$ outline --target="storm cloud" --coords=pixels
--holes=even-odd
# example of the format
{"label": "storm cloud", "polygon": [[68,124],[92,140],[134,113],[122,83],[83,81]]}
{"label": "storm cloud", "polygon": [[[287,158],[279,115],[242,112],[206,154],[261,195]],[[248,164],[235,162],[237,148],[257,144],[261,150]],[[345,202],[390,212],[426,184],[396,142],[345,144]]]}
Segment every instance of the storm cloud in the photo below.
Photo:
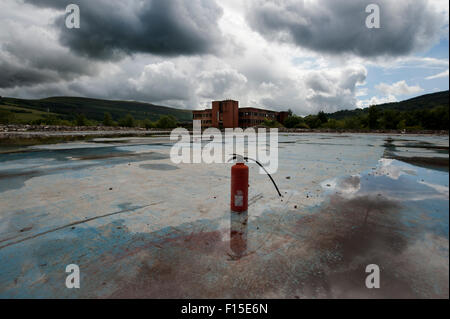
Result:
{"label": "storm cloud", "polygon": [[[400,1],[378,0],[354,0],[350,1],[338,0],[319,0],[315,1],[289,0],[255,0],[249,7],[247,15],[251,27],[267,39],[290,43],[315,51],[330,54],[350,53],[362,57],[372,57],[385,55],[392,56],[398,56],[408,54],[425,48],[434,42],[439,35],[442,24],[441,17],[429,4],[427,0],[408,0]],[[368,29],[365,22],[369,13],[365,12],[366,6],[371,3],[379,4],[380,12],[380,20],[381,28]]]}
{"label": "storm cloud", "polygon": [[42,70],[32,69],[23,66],[19,64],[12,64],[12,63],[0,60],[0,88],[12,88],[18,86],[24,86],[42,83],[56,82],[58,78],[56,74],[49,72],[43,72]]}
{"label": "storm cloud", "polygon": [[55,26],[59,31],[59,39],[62,44],[78,54],[101,60],[116,60],[135,53],[147,53],[170,56],[203,54],[214,52],[221,41],[221,33],[217,24],[222,14],[222,9],[212,0],[166,0],[162,1],[154,0],[145,1],[135,0],[77,0],[81,14],[81,29],[69,29],[65,27],[65,8],[71,1],[47,0],[25,0],[26,2],[35,6],[51,8],[60,10],[62,14],[56,19]]}
{"label": "storm cloud", "polygon": [[2,19],[0,33],[0,88],[10,88],[68,81],[84,76],[93,76],[98,72],[99,66],[91,60],[72,54],[69,49],[63,47],[57,43],[57,39],[55,35],[46,31],[45,26],[41,27],[38,25],[32,24],[18,23],[14,16],[9,19]]}
{"label": "storm cloud", "polygon": [[[398,100],[422,93],[448,89],[448,2],[444,0],[370,0],[365,1],[295,0],[260,1],[256,0],[121,0],[1,0],[0,5],[0,96],[42,98],[53,96],[78,96],[117,100],[133,100],[189,109],[209,108],[212,100],[231,98],[239,101],[240,106],[251,106],[283,111],[289,109],[299,115],[315,114],[321,110],[329,112]],[[373,2],[379,3],[381,11],[381,29],[365,28],[366,5]],[[65,28],[65,7],[72,2],[77,3],[81,11],[81,29]],[[434,43],[433,49],[425,53],[417,51]]]}

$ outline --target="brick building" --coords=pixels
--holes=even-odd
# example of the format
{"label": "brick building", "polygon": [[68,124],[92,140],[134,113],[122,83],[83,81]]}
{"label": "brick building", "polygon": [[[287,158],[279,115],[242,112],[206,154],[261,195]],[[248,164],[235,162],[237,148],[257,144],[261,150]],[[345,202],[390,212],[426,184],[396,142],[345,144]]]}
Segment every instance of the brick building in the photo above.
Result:
{"label": "brick building", "polygon": [[287,117],[289,112],[277,112],[258,108],[250,107],[239,108],[239,102],[232,100],[226,100],[222,101],[212,101],[212,108],[203,110],[193,111],[193,120],[200,120],[203,128],[213,127],[221,129],[224,128],[234,128],[239,127],[244,128],[256,126],[262,124],[266,119],[271,120],[276,120],[282,124]]}

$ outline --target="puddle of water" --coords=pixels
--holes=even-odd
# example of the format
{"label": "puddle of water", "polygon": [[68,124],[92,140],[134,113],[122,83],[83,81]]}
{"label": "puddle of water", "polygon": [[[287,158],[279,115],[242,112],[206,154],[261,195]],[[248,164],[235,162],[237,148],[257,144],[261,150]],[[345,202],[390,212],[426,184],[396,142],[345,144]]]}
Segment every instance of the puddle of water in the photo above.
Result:
{"label": "puddle of water", "polygon": [[[436,235],[448,237],[449,217],[448,213],[449,209],[449,174],[441,171],[416,166],[393,159],[381,159],[376,169],[363,172],[359,176],[341,177],[325,181],[321,184],[323,188],[330,196],[337,195],[349,200],[369,196],[375,198],[391,200],[399,204],[403,208],[399,211],[403,225],[408,226],[420,224],[423,229]],[[366,203],[362,209],[373,209],[373,204]]]}
{"label": "puddle of water", "polygon": [[35,177],[53,174],[59,174],[75,170],[90,169],[96,166],[102,166],[107,167],[127,163],[131,163],[152,160],[162,160],[170,158],[167,154],[154,151],[157,149],[163,150],[168,148],[167,146],[155,145],[130,146],[129,148],[124,148],[117,146],[112,146],[107,144],[96,147],[96,144],[80,143],[65,143],[61,144],[38,146],[29,148],[27,152],[16,153],[0,154],[0,193],[9,190],[18,189],[24,186],[26,181]]}
{"label": "puddle of water", "polygon": [[417,166],[449,172],[449,150],[448,139],[446,141],[441,138],[436,139],[432,142],[428,136],[428,138],[424,138],[420,139],[405,139],[387,138],[384,145],[385,149],[384,157],[398,160]]}

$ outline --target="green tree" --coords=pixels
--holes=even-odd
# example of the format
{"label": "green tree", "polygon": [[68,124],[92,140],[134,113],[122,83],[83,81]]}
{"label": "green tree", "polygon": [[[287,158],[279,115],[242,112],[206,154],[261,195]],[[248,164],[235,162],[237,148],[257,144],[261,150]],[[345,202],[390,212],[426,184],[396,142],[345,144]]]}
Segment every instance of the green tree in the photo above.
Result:
{"label": "green tree", "polygon": [[155,127],[155,124],[149,119],[145,119],[142,124],[143,124],[143,125],[146,129],[150,129]]}
{"label": "green tree", "polygon": [[283,125],[281,125],[278,121],[274,120],[265,119],[263,123],[264,126],[267,127],[272,128],[276,128],[283,127]]}
{"label": "green tree", "polygon": [[114,122],[112,117],[110,113],[109,112],[105,112],[104,114],[103,125],[106,126],[114,126]]}
{"label": "green tree", "polygon": [[397,127],[400,121],[400,115],[398,111],[394,110],[385,110],[383,113],[383,118],[382,123],[383,121],[383,127],[386,129],[397,129]]}
{"label": "green tree", "polygon": [[339,128],[338,126],[339,124],[337,120],[333,119],[329,119],[328,122],[323,125],[324,128],[334,129],[338,129]]}
{"label": "green tree", "polygon": [[136,125],[135,119],[134,118],[131,114],[127,114],[125,117],[119,120],[119,125],[123,127],[135,127]]}
{"label": "green tree", "polygon": [[[88,121],[85,115],[83,114],[78,114],[75,119],[75,124],[78,126],[86,126],[88,125]],[[50,119],[49,121],[51,121]]]}
{"label": "green tree", "polygon": [[377,110],[376,106],[370,106],[369,110],[368,119],[368,125],[370,129],[377,129],[379,126],[378,121],[379,115],[378,108]]}
{"label": "green tree", "polygon": [[157,121],[155,126],[158,128],[168,129],[177,127],[177,120],[171,115],[163,115],[165,116],[161,116],[159,120]]}
{"label": "green tree", "polygon": [[291,115],[287,117],[284,122],[284,126],[287,128],[292,128],[297,127],[295,126],[299,124],[304,121],[303,120],[302,118],[295,115]]}
{"label": "green tree", "polygon": [[310,129],[310,128],[305,122],[301,122],[297,124],[296,123],[295,128],[304,129]]}
{"label": "green tree", "polygon": [[310,116],[306,116],[304,119],[307,125],[312,129],[318,128],[320,127],[322,123],[318,117],[319,116],[313,115],[308,115]]}
{"label": "green tree", "polygon": [[448,130],[449,128],[449,108],[447,107],[442,106],[438,106],[430,110],[429,121],[428,126],[429,124],[429,129]]}
{"label": "green tree", "polygon": [[321,124],[327,123],[328,122],[328,118],[326,114],[322,111],[320,111],[317,116],[318,120],[322,123]]}
{"label": "green tree", "polygon": [[405,121],[404,119],[400,121],[397,126],[397,129],[401,130],[406,129],[406,119]]}
{"label": "green tree", "polygon": [[354,130],[359,129],[361,128],[360,123],[360,122],[358,119],[358,117],[349,117],[344,119],[344,127],[345,129],[349,129]]}

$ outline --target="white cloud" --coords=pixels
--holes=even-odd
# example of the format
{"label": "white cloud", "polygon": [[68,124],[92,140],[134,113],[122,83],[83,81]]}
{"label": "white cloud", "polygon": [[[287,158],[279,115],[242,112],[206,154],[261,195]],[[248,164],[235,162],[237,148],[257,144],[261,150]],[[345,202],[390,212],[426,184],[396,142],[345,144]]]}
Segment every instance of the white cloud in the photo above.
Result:
{"label": "white cloud", "polygon": [[440,78],[448,77],[449,75],[449,69],[446,70],[446,71],[430,76],[429,76],[424,79],[429,80]]}
{"label": "white cloud", "polygon": [[368,88],[361,88],[357,90],[355,94],[356,97],[366,96],[368,93]]}
{"label": "white cloud", "polygon": [[373,105],[377,105],[387,103],[396,102],[398,101],[396,97],[394,95],[390,94],[390,95],[384,97],[380,97],[374,96],[369,99],[362,100],[358,100],[356,105],[357,105],[358,108],[365,108]]}
{"label": "white cloud", "polygon": [[378,96],[373,96],[369,99],[358,100],[357,107],[362,108],[368,107],[372,105],[384,104],[385,103],[398,102],[397,96],[416,94],[422,92],[423,90],[419,85],[411,86],[408,85],[405,80],[401,80],[392,84],[380,83],[374,87],[384,95],[380,97]]}
{"label": "white cloud", "polygon": [[404,80],[396,82],[390,85],[385,83],[381,83],[375,86],[376,89],[380,91],[386,95],[406,95],[419,93],[423,91],[423,90],[419,85],[411,86],[408,85],[405,80]]}
{"label": "white cloud", "polygon": [[130,78],[129,82],[139,95],[156,102],[171,100],[189,100],[192,88],[189,80],[189,76],[179,68],[171,61],[162,61],[164,62],[146,65],[137,79]]}
{"label": "white cloud", "polygon": [[227,68],[226,69],[208,70],[201,72],[198,77],[198,81],[199,85],[196,91],[200,97],[210,99],[226,99],[238,94],[242,95],[245,90],[245,86],[248,81],[244,75],[233,69]]}

